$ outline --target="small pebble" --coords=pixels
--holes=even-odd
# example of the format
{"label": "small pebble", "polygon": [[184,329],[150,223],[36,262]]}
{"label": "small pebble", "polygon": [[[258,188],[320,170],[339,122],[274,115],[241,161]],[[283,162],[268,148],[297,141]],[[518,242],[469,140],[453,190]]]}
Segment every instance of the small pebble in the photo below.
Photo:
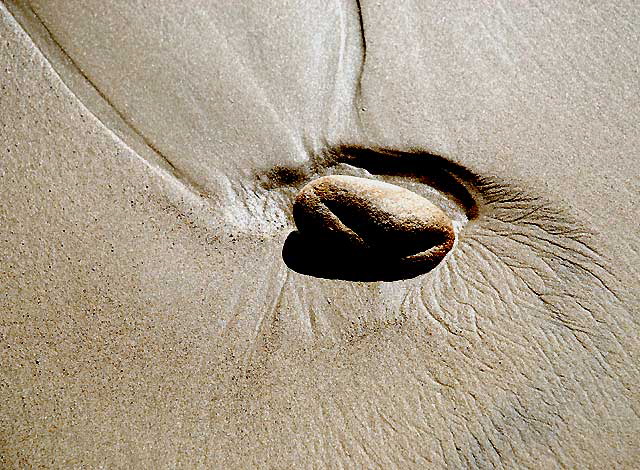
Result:
{"label": "small pebble", "polygon": [[446,214],[427,199],[407,189],[380,181],[344,175],[331,175],[316,179],[302,188],[295,201],[293,209],[294,220],[301,235],[314,239],[314,243],[333,244],[368,253],[373,257],[396,260],[409,265],[427,264],[431,267],[438,263],[454,245],[455,237],[452,222]]}

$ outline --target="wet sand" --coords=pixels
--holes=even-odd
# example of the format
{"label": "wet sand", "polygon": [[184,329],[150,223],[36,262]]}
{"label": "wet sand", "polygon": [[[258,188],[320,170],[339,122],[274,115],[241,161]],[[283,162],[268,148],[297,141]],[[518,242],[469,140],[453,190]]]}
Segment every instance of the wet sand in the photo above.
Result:
{"label": "wet sand", "polygon": [[[0,155],[0,391],[0,464],[9,468],[67,468],[383,466],[448,467],[633,467],[639,456],[638,335],[638,179],[639,175],[638,10],[631,2],[614,6],[453,4],[433,6],[342,3],[207,5],[195,2],[124,5],[38,1],[0,4]],[[442,207],[459,205],[466,218],[456,226],[457,242],[442,264],[426,274],[391,282],[355,282],[304,275],[289,268],[281,256],[285,241],[295,228],[291,209],[298,190],[314,178],[331,174],[362,176],[408,187]],[[450,193],[429,176],[449,170],[471,194],[473,205]],[[390,157],[401,166],[371,164],[379,156]],[[348,149],[374,149],[354,160]]]}

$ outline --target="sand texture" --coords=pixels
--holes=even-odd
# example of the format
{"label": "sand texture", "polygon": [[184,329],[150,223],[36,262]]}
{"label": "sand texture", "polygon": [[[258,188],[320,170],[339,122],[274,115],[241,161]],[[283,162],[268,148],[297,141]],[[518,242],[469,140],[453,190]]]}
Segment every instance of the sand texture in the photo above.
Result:
{"label": "sand texture", "polygon": [[[640,8],[638,2],[553,2],[181,1],[0,1],[0,468],[636,468],[640,459],[640,239],[640,163]],[[295,236],[294,204],[300,191],[312,181],[359,181],[367,179],[330,209],[343,221],[356,222],[362,242],[375,240],[374,256],[344,247],[358,238],[320,243]],[[398,260],[429,249],[428,244],[447,248],[412,272]],[[325,240],[331,214],[309,230]],[[314,217],[322,207],[311,201],[301,212]],[[411,233],[444,235],[425,244]],[[332,202],[337,185],[321,197]]]}

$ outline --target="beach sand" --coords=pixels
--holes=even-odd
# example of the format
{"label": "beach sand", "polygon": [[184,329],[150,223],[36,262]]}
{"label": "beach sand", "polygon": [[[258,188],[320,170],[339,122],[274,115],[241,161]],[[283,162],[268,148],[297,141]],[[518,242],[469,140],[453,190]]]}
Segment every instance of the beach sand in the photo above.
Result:
{"label": "beach sand", "polygon": [[[454,2],[277,2],[105,2],[9,1],[0,6],[0,466],[8,468],[160,468],[435,467],[633,468],[640,458],[638,209],[640,84],[639,7],[632,2],[606,4]],[[357,282],[304,275],[289,268],[281,255],[286,238],[295,230],[291,209],[298,190],[315,177],[346,173],[404,185],[441,205],[456,222],[456,244],[440,266],[425,274],[391,282]],[[474,199],[470,206],[424,183],[445,168]],[[374,171],[365,165],[382,154],[394,161]],[[404,171],[385,171],[401,161]]]}

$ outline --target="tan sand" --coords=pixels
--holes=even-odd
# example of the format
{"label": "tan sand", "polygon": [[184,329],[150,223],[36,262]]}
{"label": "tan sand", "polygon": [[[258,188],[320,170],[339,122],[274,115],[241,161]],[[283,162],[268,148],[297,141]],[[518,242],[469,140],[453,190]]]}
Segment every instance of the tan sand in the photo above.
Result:
{"label": "tan sand", "polygon": [[[639,9],[635,2],[562,3],[394,2],[294,2],[118,2],[58,0],[0,2],[0,466],[8,468],[209,468],[382,467],[633,468],[640,458],[638,209],[640,84]],[[357,282],[304,275],[286,266],[281,250],[294,226],[291,211],[297,191],[313,178],[329,174],[347,174],[400,184],[432,200],[452,217],[460,213],[456,244],[441,265],[422,276],[390,282]],[[470,194],[449,193],[443,174],[451,174]]]}

